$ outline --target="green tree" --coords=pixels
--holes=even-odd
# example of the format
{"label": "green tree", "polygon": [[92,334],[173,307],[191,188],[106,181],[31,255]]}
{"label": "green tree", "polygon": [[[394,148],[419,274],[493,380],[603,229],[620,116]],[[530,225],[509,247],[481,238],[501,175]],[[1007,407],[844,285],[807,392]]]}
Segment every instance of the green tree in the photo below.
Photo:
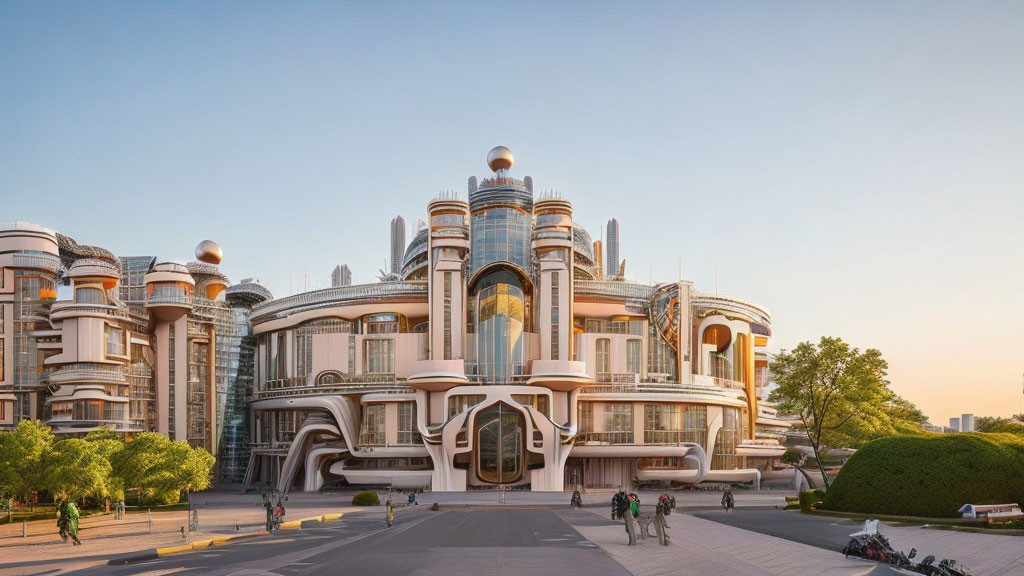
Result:
{"label": "green tree", "polygon": [[909,402],[892,392],[886,379],[887,363],[877,349],[868,349],[862,352],[837,338],[822,337],[817,346],[810,342],[802,342],[790,352],[784,350],[774,356],[772,367],[772,381],[778,386],[770,393],[769,400],[776,403],[780,412],[798,415],[807,433],[826,488],[830,485],[820,458],[824,447],[856,447],[872,439],[896,434],[919,433],[925,416]]}
{"label": "green tree", "polygon": [[145,498],[170,504],[178,501],[182,490],[197,491],[209,487],[215,458],[202,448],[191,448],[186,442],[173,441],[157,433],[141,433],[125,444],[123,448],[112,455],[113,474],[121,480],[123,488],[139,488]]}
{"label": "green tree", "polygon": [[975,431],[989,433],[1007,433],[1024,434],[1024,423],[1017,418],[1018,415],[1012,418],[992,417],[977,417],[975,420]]}
{"label": "green tree", "polygon": [[[109,463],[113,462],[116,453],[123,449],[125,445],[123,434],[106,429],[98,429],[88,433],[84,439],[95,447],[96,451]],[[107,491],[105,495],[115,500],[124,499],[124,486],[123,479],[113,472],[112,464],[105,483]]]}
{"label": "green tree", "polygon": [[83,497],[104,497],[109,495],[108,482],[111,475],[111,465],[95,443],[78,438],[68,438],[54,443],[43,456],[42,460],[45,473],[44,487],[58,500],[68,499],[77,500]]}
{"label": "green tree", "polygon": [[31,503],[31,493],[43,488],[45,476],[43,465],[43,459],[53,443],[54,439],[51,429],[36,420],[21,420],[12,432],[0,433],[0,493],[18,498]]}

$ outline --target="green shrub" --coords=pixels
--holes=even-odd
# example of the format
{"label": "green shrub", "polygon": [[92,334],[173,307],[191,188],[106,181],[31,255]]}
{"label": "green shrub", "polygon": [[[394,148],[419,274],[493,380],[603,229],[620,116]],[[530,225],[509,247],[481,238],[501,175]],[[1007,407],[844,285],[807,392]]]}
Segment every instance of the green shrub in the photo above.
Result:
{"label": "green shrub", "polygon": [[380,505],[380,501],[376,492],[370,490],[366,490],[355,494],[352,500],[352,506],[376,506]]}
{"label": "green shrub", "polygon": [[1024,438],[1011,434],[962,433],[879,439],[869,443],[855,453],[843,467],[825,496],[823,507],[830,510],[864,513],[926,517],[957,517],[959,508],[966,503],[981,504],[1024,503]]}
{"label": "green shrub", "polygon": [[814,489],[800,492],[799,499],[799,506],[802,511],[809,511],[812,507],[821,503],[825,493],[819,489]]}

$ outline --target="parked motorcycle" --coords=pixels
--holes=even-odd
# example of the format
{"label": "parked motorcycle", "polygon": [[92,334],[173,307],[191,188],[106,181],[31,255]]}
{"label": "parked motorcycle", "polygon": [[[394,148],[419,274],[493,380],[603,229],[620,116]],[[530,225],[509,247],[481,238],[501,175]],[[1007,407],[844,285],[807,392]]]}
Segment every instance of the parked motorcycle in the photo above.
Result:
{"label": "parked motorcycle", "polygon": [[930,576],[970,576],[971,572],[966,567],[951,559],[944,559],[935,565],[935,557],[931,555],[925,557],[921,562],[916,564],[912,561],[917,555],[917,548],[912,548],[909,554],[905,554],[892,548],[887,537],[877,531],[878,520],[868,520],[861,531],[851,534],[851,541],[841,550],[847,557],[854,556],[890,564],[914,572]]}

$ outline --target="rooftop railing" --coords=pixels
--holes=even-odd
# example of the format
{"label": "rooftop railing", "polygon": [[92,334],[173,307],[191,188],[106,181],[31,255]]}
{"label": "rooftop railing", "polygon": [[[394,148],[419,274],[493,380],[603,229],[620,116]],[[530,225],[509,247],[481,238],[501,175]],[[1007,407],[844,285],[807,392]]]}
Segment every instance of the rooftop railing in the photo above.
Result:
{"label": "rooftop railing", "polygon": [[252,322],[256,323],[267,320],[276,315],[287,311],[291,312],[333,304],[354,303],[365,300],[385,299],[403,296],[416,296],[427,297],[427,283],[423,281],[397,281],[329,288],[307,292],[270,301],[256,306],[253,311]]}

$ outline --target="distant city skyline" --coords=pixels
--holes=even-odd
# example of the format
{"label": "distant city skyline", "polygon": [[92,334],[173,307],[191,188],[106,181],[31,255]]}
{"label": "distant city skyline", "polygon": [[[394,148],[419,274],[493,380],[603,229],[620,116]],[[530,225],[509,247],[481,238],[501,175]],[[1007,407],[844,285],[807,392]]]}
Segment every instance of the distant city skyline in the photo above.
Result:
{"label": "distant city skyline", "polygon": [[332,272],[331,281],[331,286],[334,287],[347,286],[352,284],[352,278],[351,271],[346,263],[345,265],[337,265]]}
{"label": "distant city skyline", "polygon": [[606,237],[605,248],[607,255],[606,274],[609,276],[617,276],[620,264],[619,237],[619,227],[618,222],[614,217],[606,223]]}
{"label": "distant city skyline", "polygon": [[488,175],[481,152],[500,144],[515,150],[517,176],[532,175],[537,191],[553,189],[577,206],[573,217],[597,239],[603,223],[614,216],[629,237],[618,259],[628,259],[627,278],[671,282],[681,274],[702,290],[720,289],[764,304],[773,312],[773,351],[827,335],[883,351],[895,391],[912,401],[939,425],[964,411],[1001,417],[1023,412],[1024,210],[1024,77],[1013,73],[1024,50],[1024,4],[912,2],[823,5],[797,2],[697,5],[534,4],[496,16],[491,6],[410,5],[398,12],[376,5],[306,5],[301,11],[273,5],[58,5],[8,1],[0,6],[0,75],[13,80],[0,94],[1,219],[36,222],[125,256],[156,255],[162,260],[189,260],[197,241],[212,238],[225,249],[221,268],[234,281],[255,275],[277,296],[330,285],[330,263],[346,259],[356,284],[373,282],[384,258],[395,259],[382,232],[396,213],[424,219],[423,195],[464,188],[467,177]]}
{"label": "distant city skyline", "polygon": [[391,236],[390,253],[390,272],[394,274],[400,273],[406,245],[406,234],[405,221],[400,215],[391,220],[390,229]]}

